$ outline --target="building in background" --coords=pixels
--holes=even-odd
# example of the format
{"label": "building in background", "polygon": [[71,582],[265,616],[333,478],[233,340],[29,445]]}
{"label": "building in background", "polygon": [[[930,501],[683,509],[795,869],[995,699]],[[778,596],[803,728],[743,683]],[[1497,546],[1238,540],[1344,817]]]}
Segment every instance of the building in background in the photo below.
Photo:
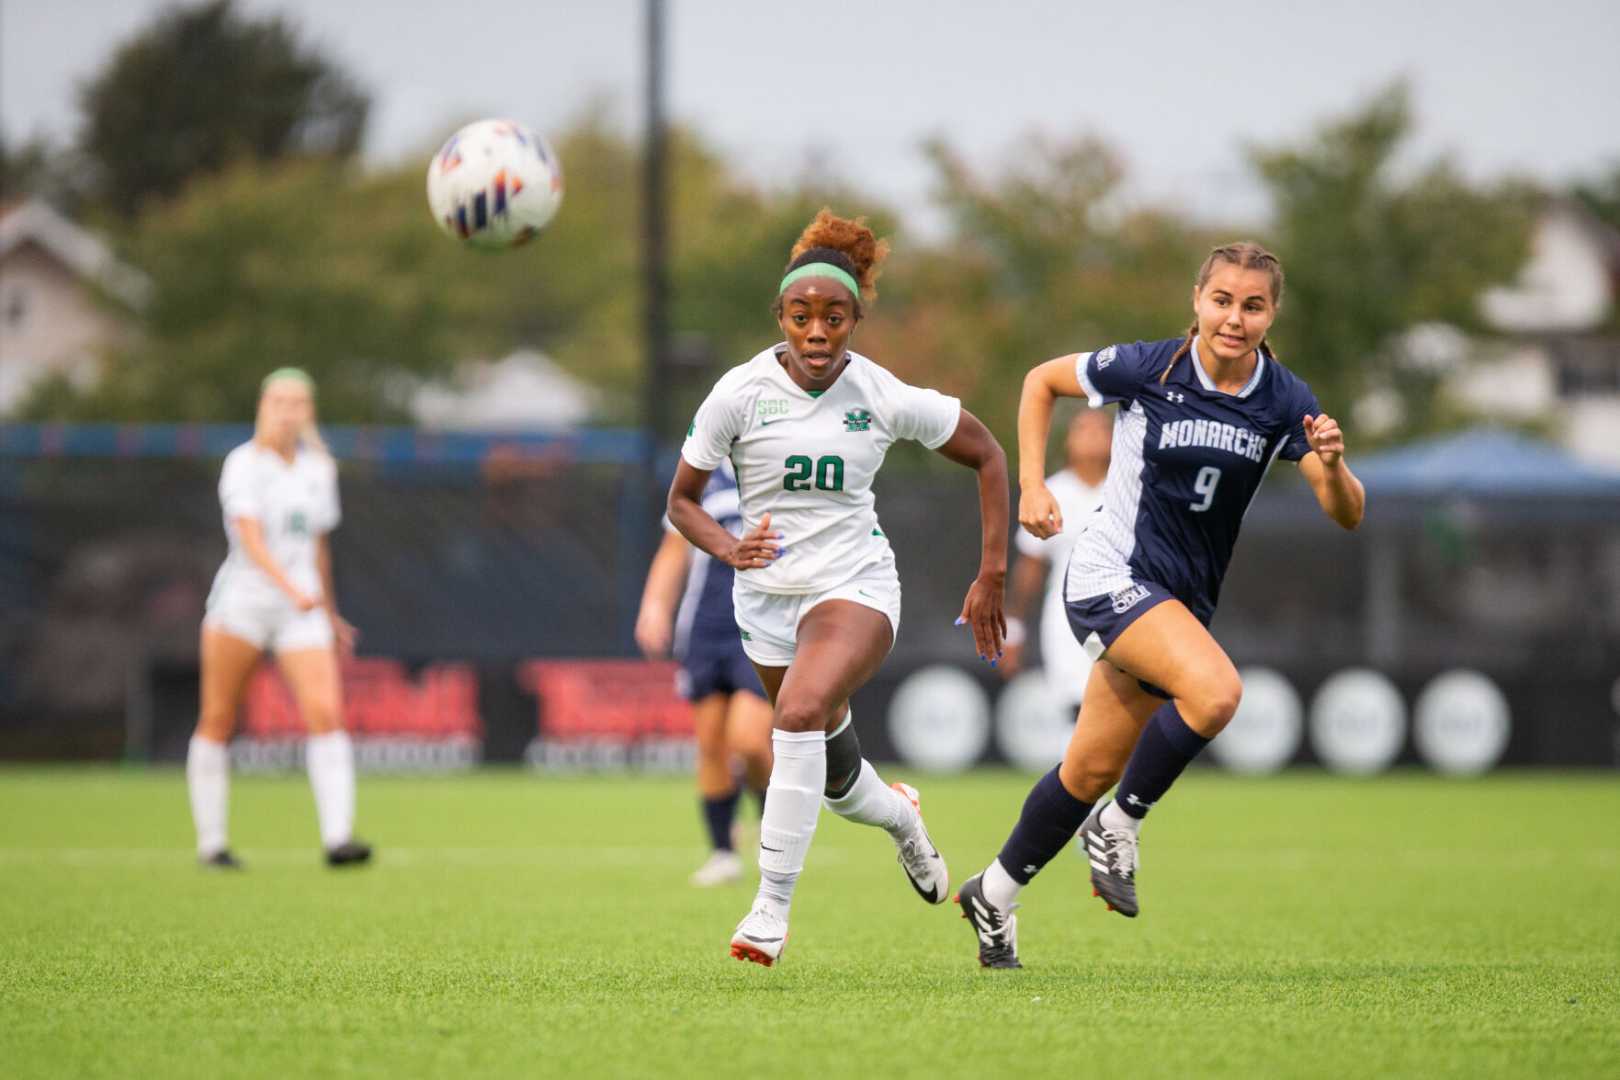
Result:
{"label": "building in background", "polygon": [[136,316],[148,299],[152,286],[146,275],[120,261],[102,239],[59,214],[43,201],[30,199],[0,209],[0,417],[14,410],[35,382],[50,375],[62,375],[83,386],[97,378],[105,352],[137,332]]}
{"label": "building in background", "polygon": [[[1543,421],[1554,438],[1583,462],[1620,469],[1620,233],[1571,200],[1555,200],[1548,205],[1534,229],[1531,254],[1514,284],[1488,290],[1480,299],[1481,316],[1499,337],[1479,343],[1473,363],[1455,368],[1448,389],[1458,401],[1485,415],[1512,422]],[[1428,328],[1432,344],[1444,352],[1443,329]]]}
{"label": "building in background", "polygon": [[417,424],[428,429],[489,432],[508,431],[557,431],[578,428],[591,419],[599,403],[595,389],[566,372],[548,357],[531,349],[520,349],[494,362],[470,360],[460,364],[451,379],[424,384],[410,396],[410,411]]}

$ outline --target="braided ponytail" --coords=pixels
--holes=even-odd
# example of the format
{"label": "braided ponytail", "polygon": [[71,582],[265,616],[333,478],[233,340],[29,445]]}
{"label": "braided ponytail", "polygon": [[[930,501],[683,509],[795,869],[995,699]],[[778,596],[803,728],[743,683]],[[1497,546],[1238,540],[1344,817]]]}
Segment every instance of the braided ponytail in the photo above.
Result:
{"label": "braided ponytail", "polygon": [[1189,353],[1193,342],[1197,334],[1197,323],[1196,318],[1187,330],[1185,339],[1172,357],[1169,363],[1160,376],[1158,380],[1161,385],[1165,385],[1169,375],[1181,358]]}

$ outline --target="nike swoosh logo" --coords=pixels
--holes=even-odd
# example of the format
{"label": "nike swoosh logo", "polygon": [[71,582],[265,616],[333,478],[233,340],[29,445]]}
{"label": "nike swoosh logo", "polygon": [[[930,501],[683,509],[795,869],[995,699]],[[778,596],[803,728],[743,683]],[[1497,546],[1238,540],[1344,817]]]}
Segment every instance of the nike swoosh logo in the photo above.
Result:
{"label": "nike swoosh logo", "polygon": [[789,419],[789,417],[777,417],[773,419],[763,419],[759,422],[761,427],[766,426],[779,421]]}
{"label": "nike swoosh logo", "polygon": [[746,940],[758,944],[767,944],[776,943],[782,941],[783,937],[761,938],[746,933],[741,935]]}
{"label": "nike swoosh logo", "polygon": [[874,600],[878,600],[879,598],[867,592],[863,589],[858,588],[857,592],[861,595]]}
{"label": "nike swoosh logo", "polygon": [[783,849],[774,848],[761,844],[760,846],[762,850],[778,853],[782,853]]}

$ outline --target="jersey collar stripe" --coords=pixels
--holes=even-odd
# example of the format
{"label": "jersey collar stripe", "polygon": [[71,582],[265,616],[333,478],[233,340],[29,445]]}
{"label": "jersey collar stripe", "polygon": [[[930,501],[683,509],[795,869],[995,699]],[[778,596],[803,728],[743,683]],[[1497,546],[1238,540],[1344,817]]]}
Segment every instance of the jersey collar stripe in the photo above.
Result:
{"label": "jersey collar stripe", "polygon": [[[1267,356],[1263,350],[1257,350],[1257,361],[1255,369],[1246,385],[1233,396],[1243,400],[1252,395],[1258,387],[1265,369]],[[1199,355],[1197,338],[1190,343],[1194,370],[1203,389],[1213,392],[1219,392],[1204,366]]]}

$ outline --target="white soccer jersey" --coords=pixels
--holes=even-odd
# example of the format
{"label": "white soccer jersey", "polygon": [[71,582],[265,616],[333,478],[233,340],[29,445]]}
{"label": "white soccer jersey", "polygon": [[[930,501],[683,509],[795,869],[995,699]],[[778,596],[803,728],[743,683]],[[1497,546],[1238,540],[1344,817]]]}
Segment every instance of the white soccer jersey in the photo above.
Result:
{"label": "white soccer jersey", "polygon": [[1090,663],[1068,622],[1064,601],[1064,583],[1067,577],[1069,558],[1074,544],[1103,503],[1103,487],[1085,484],[1072,470],[1064,469],[1047,478],[1046,485],[1059,506],[1063,522],[1063,532],[1043,540],[1021,528],[1017,528],[1015,543],[1020,554],[1046,560],[1048,564],[1047,584],[1040,621],[1040,645],[1043,664],[1055,696],[1064,706],[1080,698]]}
{"label": "white soccer jersey", "polygon": [[1020,554],[1046,560],[1048,564],[1047,585],[1041,628],[1043,652],[1053,643],[1072,636],[1064,610],[1063,586],[1073,545],[1102,503],[1102,485],[1093,486],[1085,483],[1068,468],[1047,477],[1046,486],[1058,504],[1063,519],[1063,532],[1043,540],[1021,528],[1016,530],[1016,545]]}
{"label": "white soccer jersey", "polygon": [[737,573],[737,587],[781,594],[810,593],[832,588],[877,565],[892,562],[893,554],[878,522],[871,485],[892,443],[910,438],[933,450],[947,441],[956,430],[961,402],[936,391],[910,386],[869,359],[851,351],[843,371],[831,387],[817,396],[794,384],[777,357],[787,346],[779,344],[723,375],[697,412],[681,454],[695,469],[712,470],[729,457],[737,474],[745,531],[755,528],[767,512],[787,551],[771,566]]}
{"label": "white soccer jersey", "polygon": [[216,577],[208,603],[280,599],[284,595],[242,549],[234,522],[243,516],[259,521],[270,554],[292,582],[309,597],[320,599],[322,588],[316,560],[317,537],[334,529],[341,519],[335,463],[330,456],[300,448],[291,464],[273,451],[249,442],[234,449],[225,459],[218,488],[230,550]]}

